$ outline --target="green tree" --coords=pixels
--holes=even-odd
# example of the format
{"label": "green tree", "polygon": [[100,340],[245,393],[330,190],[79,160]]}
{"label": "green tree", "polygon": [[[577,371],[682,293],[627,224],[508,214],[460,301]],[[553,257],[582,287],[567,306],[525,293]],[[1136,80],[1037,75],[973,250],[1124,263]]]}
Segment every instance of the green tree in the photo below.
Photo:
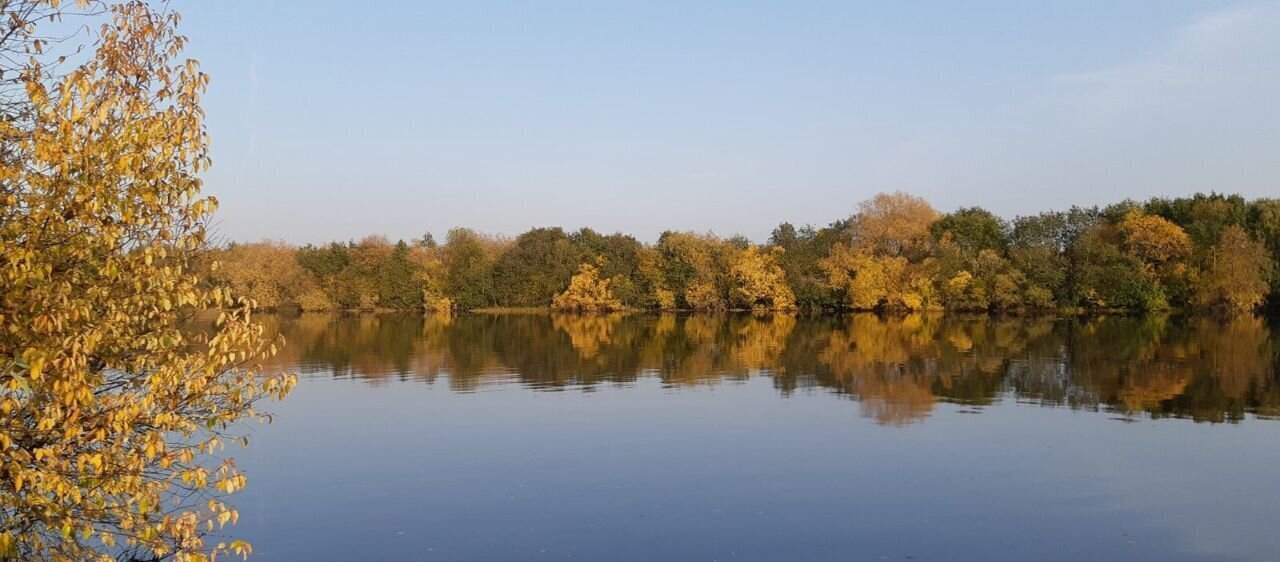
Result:
{"label": "green tree", "polygon": [[631,236],[618,233],[604,236],[589,228],[583,228],[569,236],[583,257],[599,256],[604,259],[600,266],[600,277],[611,280],[610,289],[625,306],[638,308],[650,307],[654,305],[648,297],[654,290],[649,280],[641,272],[641,256],[646,250],[645,246]]}
{"label": "green tree", "polygon": [[712,235],[667,231],[660,236],[657,247],[662,258],[663,286],[674,293],[678,305],[696,309],[723,309],[728,303],[728,254],[731,247],[722,240]]}
{"label": "green tree", "polygon": [[1084,233],[1102,223],[1101,213],[1095,208],[1074,207],[1065,212],[1047,212],[1032,216],[1019,217],[1014,220],[1010,236],[1009,256],[1014,267],[1024,275],[1031,286],[1049,290],[1058,304],[1068,306],[1079,306],[1083,300],[1080,279],[1079,261],[1074,251]]}
{"label": "green tree", "polygon": [[399,240],[392,252],[376,269],[379,303],[382,307],[398,309],[409,309],[422,307],[423,293],[422,272],[419,266],[410,259],[410,247],[404,242]]}
{"label": "green tree", "polygon": [[1249,223],[1254,237],[1263,243],[1270,250],[1273,266],[1268,276],[1270,284],[1270,301],[1273,306],[1280,305],[1280,199],[1271,198],[1255,200],[1250,207]]}
{"label": "green tree", "polygon": [[298,249],[296,253],[296,261],[306,270],[319,279],[325,279],[336,275],[345,269],[350,265],[350,255],[347,247],[343,244],[335,242],[323,247],[308,245]]}
{"label": "green tree", "polygon": [[1206,194],[1199,193],[1189,198],[1161,199],[1153,199],[1145,205],[1145,212],[1165,218],[1184,229],[1197,249],[1206,251],[1220,240],[1223,230],[1230,226],[1244,226],[1249,216],[1248,204],[1240,195]]}
{"label": "green tree", "polygon": [[1007,231],[1009,227],[1003,220],[986,210],[979,207],[960,208],[961,209],[943,216],[929,225],[929,231],[935,241],[948,241],[964,251],[974,254],[984,250],[992,250],[1003,253],[1008,247]]}
{"label": "green tree", "polygon": [[811,226],[805,226],[798,229],[788,223],[781,224],[772,233],[768,244],[784,250],[778,261],[785,274],[788,285],[794,294],[798,306],[805,308],[830,309],[840,306],[840,295],[829,286],[827,276],[820,264],[821,260],[829,255],[833,246],[845,240],[849,231],[849,221],[836,221],[826,228],[816,229]]}
{"label": "green tree", "polygon": [[1072,247],[1069,254],[1072,289],[1076,297],[1075,303],[1094,308],[1106,308],[1148,310],[1168,308],[1167,297],[1156,282],[1144,273],[1143,263],[1137,258],[1123,250],[1120,243],[1119,229],[1113,225],[1099,225],[1083,233]]}
{"label": "green tree", "polygon": [[446,293],[458,307],[465,310],[498,304],[496,297],[493,268],[504,244],[494,239],[487,239],[473,230],[462,228],[454,228],[447,233],[444,249],[444,260]]}
{"label": "green tree", "polygon": [[563,290],[584,256],[561,228],[537,228],[521,234],[497,260],[493,267],[494,294],[497,304],[504,306],[547,306],[552,297]]}

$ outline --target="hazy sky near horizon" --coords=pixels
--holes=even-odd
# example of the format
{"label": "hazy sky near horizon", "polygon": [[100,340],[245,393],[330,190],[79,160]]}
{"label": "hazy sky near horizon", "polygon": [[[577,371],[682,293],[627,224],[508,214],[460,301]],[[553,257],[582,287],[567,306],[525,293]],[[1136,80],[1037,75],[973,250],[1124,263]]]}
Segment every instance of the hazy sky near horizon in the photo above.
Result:
{"label": "hazy sky near horizon", "polygon": [[220,202],[218,234],[231,240],[282,239],[297,243],[352,239],[373,233],[408,239],[458,226],[511,235],[539,225],[623,231],[651,241],[664,229],[737,233],[762,241],[778,222],[825,224],[852,213],[856,203],[880,191],[906,191],[925,197],[943,211],[977,204],[1009,217],[1048,209],[1214,190],[1255,197],[1280,195],[1280,2],[1165,1],[1155,2],[426,2],[391,0],[377,3],[174,0],[191,41],[188,51],[214,78],[205,99],[215,163],[205,186]]}

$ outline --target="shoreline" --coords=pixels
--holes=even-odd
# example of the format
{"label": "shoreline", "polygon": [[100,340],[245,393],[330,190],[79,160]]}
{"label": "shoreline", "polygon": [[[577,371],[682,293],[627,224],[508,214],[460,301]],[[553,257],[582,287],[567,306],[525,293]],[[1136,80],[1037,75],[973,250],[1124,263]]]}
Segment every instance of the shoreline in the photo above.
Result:
{"label": "shoreline", "polygon": [[1113,309],[1052,308],[1010,311],[993,311],[931,308],[911,310],[897,309],[759,309],[741,308],[707,309],[678,308],[672,309],[640,309],[634,308],[604,311],[565,311],[547,307],[483,307],[474,309],[441,311],[418,308],[388,308],[309,310],[287,307],[255,308],[256,313],[296,315],[309,314],[334,314],[339,315],[382,314],[455,315],[463,314],[484,315],[560,315],[570,316],[651,315],[675,314],[688,315],[760,314],[764,315],[783,314],[811,317],[858,315],[868,314],[892,318],[914,315],[931,315],[1003,318],[1084,317],[1123,316],[1138,317],[1155,315],[1160,316],[1215,318],[1247,317],[1280,318],[1280,311],[1266,309],[1247,314],[1233,315],[1184,309],[1147,310]]}

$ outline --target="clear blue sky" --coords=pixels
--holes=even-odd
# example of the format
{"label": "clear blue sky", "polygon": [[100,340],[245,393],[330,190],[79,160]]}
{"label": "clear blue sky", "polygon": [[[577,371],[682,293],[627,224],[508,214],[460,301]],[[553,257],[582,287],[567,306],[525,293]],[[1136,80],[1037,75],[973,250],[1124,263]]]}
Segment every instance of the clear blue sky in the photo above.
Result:
{"label": "clear blue sky", "polygon": [[879,191],[903,190],[926,197],[942,210],[977,204],[1007,216],[1066,206],[1212,190],[1280,197],[1280,2],[846,2],[303,2],[176,0],[193,55],[214,78],[206,101],[215,157],[206,188],[221,200],[219,233],[234,240],[277,238],[299,243],[354,238],[373,232],[406,239],[460,225],[508,235],[547,224],[627,232],[649,241],[664,229],[709,230],[763,240],[779,221],[823,224],[850,214],[857,202]]}

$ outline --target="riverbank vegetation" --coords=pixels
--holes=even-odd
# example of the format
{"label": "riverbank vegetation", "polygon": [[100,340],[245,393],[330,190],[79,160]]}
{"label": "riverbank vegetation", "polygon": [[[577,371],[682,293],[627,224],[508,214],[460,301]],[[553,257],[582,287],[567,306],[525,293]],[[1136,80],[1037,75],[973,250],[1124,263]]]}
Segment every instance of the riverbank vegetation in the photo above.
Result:
{"label": "riverbank vegetation", "polygon": [[267,308],[296,306],[306,310],[469,309],[492,307],[550,307],[568,310],[681,309],[949,310],[1014,312],[1050,309],[1147,311],[1180,308],[1239,314],[1280,302],[1280,200],[1212,194],[1055,211],[1006,220],[976,206],[942,214],[921,198],[893,192],[860,203],[855,214],[825,227],[778,225],[765,243],[755,244],[742,237],[668,231],[651,245],[624,234],[602,234],[590,229],[535,228],[512,239],[455,227],[440,244],[429,234],[418,240],[393,242],[377,236],[356,241],[294,247],[276,242],[232,244],[207,256],[208,277]]}

